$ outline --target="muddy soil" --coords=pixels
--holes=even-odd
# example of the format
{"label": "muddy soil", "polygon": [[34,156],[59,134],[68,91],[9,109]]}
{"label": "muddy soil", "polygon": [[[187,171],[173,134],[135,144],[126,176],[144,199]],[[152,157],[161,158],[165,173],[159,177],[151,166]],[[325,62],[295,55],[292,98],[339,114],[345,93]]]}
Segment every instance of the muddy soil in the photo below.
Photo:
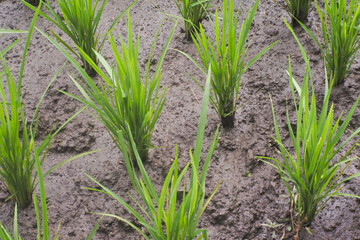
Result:
{"label": "muddy soil", "polygon": [[[289,143],[285,121],[286,99],[292,99],[286,71],[290,55],[295,78],[300,81],[304,72],[304,62],[297,44],[281,18],[290,19],[278,2],[262,0],[249,35],[249,59],[262,49],[275,41],[279,41],[272,49],[246,72],[242,79],[239,103],[245,105],[236,112],[235,128],[229,130],[221,129],[221,137],[211,163],[207,178],[208,193],[221,181],[221,186],[202,217],[199,227],[208,228],[209,239],[280,239],[286,226],[290,226],[289,217],[290,201],[277,170],[258,160],[256,156],[279,157],[272,136],[274,132],[269,96],[271,95],[283,138]],[[117,194],[130,202],[128,194],[135,195],[119,151],[102,125],[87,112],[83,112],[70,123],[56,138],[43,166],[45,170],[61,161],[84,151],[99,149],[104,150],[74,161],[57,169],[45,179],[50,229],[54,233],[60,223],[60,239],[85,239],[100,217],[91,213],[102,212],[113,213],[131,221],[136,221],[120,204],[106,195],[82,189],[95,186],[83,173],[89,174]],[[162,87],[168,87],[166,104],[154,131],[153,144],[159,148],[151,150],[146,167],[151,178],[159,189],[175,154],[175,145],[179,146],[180,165],[184,166],[189,160],[188,151],[194,144],[200,111],[201,89],[189,78],[188,73],[198,79],[204,79],[204,75],[185,57],[175,50],[169,50],[163,63]],[[39,33],[34,32],[26,62],[23,84],[24,105],[27,115],[31,116],[40,97],[46,86],[65,62],[65,58]],[[328,202],[325,208],[315,219],[309,228],[311,235],[305,229],[300,232],[301,239],[360,239],[360,201],[352,198],[337,198]],[[62,123],[83,105],[57,91],[59,89],[78,94],[69,77],[73,68],[67,63],[50,88],[41,106],[39,141],[57,123]],[[149,1],[140,1],[131,11],[133,27],[141,35],[140,62],[145,63],[154,37],[164,15]],[[345,84],[335,88],[332,97],[336,117],[343,111],[347,111],[360,93],[360,62],[356,59],[348,74]],[[17,0],[1,0],[0,5],[0,28],[28,29],[33,13]],[[319,50],[302,29],[295,30],[310,57],[315,89],[318,98],[322,99],[324,88],[324,69]],[[94,239],[142,239],[132,228],[114,218],[104,218]],[[19,229],[24,239],[36,239],[36,221],[33,206],[19,210]],[[104,32],[118,14],[130,4],[131,0],[109,0],[102,17],[100,29]],[[10,196],[1,184],[0,197],[0,221],[11,229],[14,206],[13,201],[4,201]],[[180,21],[170,47],[185,52],[199,60],[194,44],[185,40]],[[5,56],[16,77],[19,71],[24,40]],[[159,55],[174,24],[165,18],[156,47],[155,60]],[[219,120],[214,110],[210,109],[205,136],[205,146],[208,147]],[[178,11],[173,1],[156,1],[157,6],[168,14],[178,15]],[[360,178],[344,184],[343,192],[360,195]],[[311,9],[307,26],[316,33],[320,30],[315,9]],[[36,27],[49,33],[51,29],[60,34],[58,29],[40,17]],[[115,26],[115,33],[126,37],[126,17]],[[17,35],[2,35],[0,45],[2,49],[16,39]],[[360,170],[360,161],[356,159],[346,172],[350,174]],[[351,124],[350,131],[359,126],[360,116],[357,111]],[[108,43],[104,46],[103,55],[108,59],[113,58]],[[253,0],[242,1],[241,12],[242,17]],[[276,228],[263,226],[268,221],[284,225]],[[210,30],[210,24],[207,20],[204,24]],[[359,155],[359,150],[355,150],[353,156]]]}

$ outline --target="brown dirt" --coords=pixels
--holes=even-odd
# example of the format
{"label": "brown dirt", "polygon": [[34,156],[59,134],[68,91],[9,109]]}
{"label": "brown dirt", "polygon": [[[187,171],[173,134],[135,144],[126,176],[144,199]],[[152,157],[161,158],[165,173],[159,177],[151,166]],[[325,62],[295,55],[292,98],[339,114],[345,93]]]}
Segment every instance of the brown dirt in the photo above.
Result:
{"label": "brown dirt", "polygon": [[[278,39],[279,43],[247,71],[242,80],[239,103],[246,105],[236,112],[236,121],[233,129],[221,130],[221,137],[208,171],[207,188],[209,192],[222,180],[221,186],[202,217],[200,226],[208,229],[209,239],[266,239],[281,239],[283,228],[272,229],[263,225],[269,219],[274,223],[289,217],[290,202],[278,173],[275,169],[257,160],[255,156],[277,156],[272,137],[274,133],[269,97],[271,93],[282,133],[286,142],[285,107],[286,99],[291,99],[286,70],[289,56],[291,56],[293,71],[296,78],[301,79],[304,67],[299,48],[281,18],[291,21],[286,12],[275,1],[261,1],[249,38],[249,58]],[[61,222],[60,233],[62,239],[85,239],[100,217],[88,212],[103,212],[114,213],[127,219],[134,220],[118,203],[105,195],[82,189],[95,186],[83,173],[89,174],[123,198],[128,199],[127,193],[134,195],[121,155],[104,128],[92,117],[84,112],[68,125],[56,138],[43,168],[47,169],[60,161],[87,150],[105,149],[97,153],[82,158],[65,165],[51,173],[45,180],[49,214],[49,223],[53,233]],[[189,161],[188,152],[194,143],[200,110],[201,91],[189,77],[188,73],[199,79],[204,77],[189,60],[174,50],[169,50],[163,65],[162,85],[168,87],[166,104],[154,132],[153,143],[161,148],[151,150],[146,167],[150,176],[159,188],[175,154],[175,145],[178,144],[181,167]],[[41,94],[51,79],[66,59],[44,38],[35,31],[27,59],[23,84],[24,103],[27,113],[31,115]],[[352,198],[338,198],[328,202],[325,209],[316,217],[310,227],[313,236],[305,230],[301,230],[301,239],[360,239],[360,201]],[[72,67],[68,64],[53,84],[41,107],[41,123],[40,134],[45,135],[55,123],[62,122],[82,106],[78,103],[55,90],[60,89],[75,93],[75,87],[69,79]],[[157,29],[163,16],[149,1],[141,1],[131,11],[133,26],[141,36],[140,62],[144,63]],[[337,117],[341,111],[347,111],[360,92],[360,64],[357,58],[347,77],[345,84],[335,88],[332,97]],[[1,0],[0,5],[0,28],[28,29],[33,12],[25,7],[17,0]],[[316,94],[320,100],[324,87],[323,66],[319,51],[311,39],[301,29],[296,31],[310,57]],[[95,239],[140,239],[139,235],[128,226],[112,218],[104,218]],[[36,233],[35,209],[31,206],[19,211],[19,229],[24,239],[35,239]],[[112,21],[131,1],[109,0],[102,18],[100,29],[106,29]],[[0,192],[0,221],[11,229],[14,206],[13,202],[4,200],[10,195],[3,188]],[[199,61],[194,45],[186,41],[178,26],[176,32],[177,38],[172,39],[171,48],[184,50]],[[24,41],[6,55],[6,59],[16,76],[19,69]],[[219,121],[214,111],[210,110],[208,116],[205,145],[208,146]],[[166,19],[158,40],[155,57],[158,57],[173,24]],[[167,13],[179,15],[173,1],[157,1],[158,6]],[[360,195],[360,178],[346,184],[342,191]],[[315,11],[311,10],[308,25],[312,31],[320,31]],[[37,22],[37,27],[49,33],[49,29],[60,31],[40,17]],[[2,49],[18,36],[2,35],[0,45]],[[125,36],[125,18],[115,27],[115,33]],[[347,171],[352,174],[360,169],[360,162],[356,159]],[[351,124],[352,130],[359,126],[360,115],[356,113]],[[107,58],[113,57],[107,44],[102,54]],[[241,12],[243,16],[251,1],[243,1]],[[359,150],[355,150],[354,155],[359,155]]]}

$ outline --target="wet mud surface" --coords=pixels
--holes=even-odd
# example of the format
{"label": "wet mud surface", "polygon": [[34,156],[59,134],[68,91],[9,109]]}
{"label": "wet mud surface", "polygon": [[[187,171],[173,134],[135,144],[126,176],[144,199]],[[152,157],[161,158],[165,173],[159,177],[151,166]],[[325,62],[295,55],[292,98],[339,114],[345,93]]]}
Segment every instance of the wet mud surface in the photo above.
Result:
{"label": "wet mud surface", "polygon": [[[273,42],[279,41],[273,48],[247,71],[242,78],[239,102],[243,107],[237,110],[234,129],[227,130],[221,128],[221,137],[211,163],[206,182],[208,194],[221,180],[221,186],[202,217],[199,227],[208,228],[209,239],[281,239],[285,227],[290,226],[289,217],[290,201],[277,170],[258,160],[256,156],[280,157],[271,136],[275,134],[271,115],[270,94],[274,104],[278,123],[285,143],[289,144],[286,128],[286,100],[292,98],[286,71],[290,55],[294,77],[301,81],[305,66],[296,42],[282,20],[291,21],[286,12],[276,2],[262,0],[249,35],[248,59]],[[96,187],[84,173],[88,174],[129,202],[128,194],[135,195],[119,151],[102,125],[90,113],[83,111],[58,134],[43,165],[45,170],[61,161],[84,151],[99,149],[104,150],[81,158],[62,166],[46,177],[45,181],[50,228],[54,234],[60,222],[60,239],[85,239],[100,217],[92,213],[101,212],[112,213],[134,222],[134,218],[114,200],[104,194],[88,191],[83,187]],[[189,78],[188,74],[205,81],[204,75],[185,57],[174,49],[184,51],[199,61],[194,44],[185,40],[180,28],[184,24],[180,21],[163,65],[162,87],[168,87],[166,103],[153,135],[153,145],[160,147],[150,151],[146,168],[151,178],[159,189],[175,155],[175,145],[179,146],[179,160],[182,167],[189,161],[188,151],[194,146],[202,96],[201,89]],[[25,111],[30,118],[42,93],[52,78],[65,62],[65,58],[39,33],[35,32],[31,42],[24,74],[23,89]],[[336,198],[328,202],[325,208],[310,225],[311,235],[304,229],[300,232],[301,239],[360,239],[360,201],[352,198]],[[59,125],[83,106],[62,93],[58,89],[78,94],[69,76],[75,70],[67,63],[51,86],[40,108],[39,140],[46,135],[55,124]],[[140,1],[131,11],[134,32],[140,32],[141,40],[139,61],[145,64],[154,37],[164,15],[149,1]],[[341,111],[347,112],[360,92],[360,62],[356,59],[348,74],[345,84],[335,88],[332,95],[336,116],[340,115]],[[0,28],[28,29],[33,13],[16,0],[1,0],[0,5]],[[324,84],[324,69],[319,51],[315,44],[300,28],[295,30],[310,58],[315,90],[319,100],[323,98]],[[113,218],[104,218],[94,239],[141,239],[140,235],[127,225]],[[24,239],[36,239],[36,222],[34,208],[19,209],[19,229]],[[102,32],[110,26],[113,20],[131,1],[109,0],[103,15],[100,28]],[[0,184],[0,221],[11,230],[14,206],[13,201],[5,201],[10,195]],[[5,59],[17,77],[20,66],[24,40],[7,54]],[[154,58],[158,58],[174,24],[165,18],[156,46]],[[205,147],[207,148],[220,121],[214,110],[210,108],[205,135]],[[354,179],[344,185],[342,192],[360,195],[360,179]],[[157,5],[168,14],[179,15],[173,1],[157,1]],[[307,26],[316,33],[321,29],[313,8]],[[36,27],[49,33],[51,28],[58,33],[58,29],[39,17]],[[115,33],[126,37],[126,17],[115,26]],[[0,45],[2,49],[16,39],[17,35],[2,35]],[[360,163],[356,158],[346,172],[350,174],[360,170]],[[357,110],[350,125],[350,131],[359,126],[360,115]],[[108,59],[112,58],[111,50],[107,42],[102,53]],[[245,14],[252,1],[242,1],[241,16]],[[283,225],[277,228],[263,226],[269,221]],[[205,20],[204,25],[209,30],[210,22]],[[359,156],[359,150],[355,150],[353,156]],[[214,1],[215,7],[220,2]]]}

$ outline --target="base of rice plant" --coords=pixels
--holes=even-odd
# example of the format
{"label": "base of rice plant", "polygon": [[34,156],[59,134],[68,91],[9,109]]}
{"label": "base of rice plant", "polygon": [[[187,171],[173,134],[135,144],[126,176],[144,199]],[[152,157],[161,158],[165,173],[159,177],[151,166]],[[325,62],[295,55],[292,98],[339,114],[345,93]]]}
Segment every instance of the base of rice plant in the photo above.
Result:
{"label": "base of rice plant", "polygon": [[299,22],[303,23],[307,22],[308,14],[313,0],[285,0],[286,5],[286,9],[288,12],[292,20],[292,25],[295,27],[300,26]]}
{"label": "base of rice plant", "polygon": [[177,6],[179,11],[180,11],[181,17],[184,21],[184,30],[186,37],[187,40],[192,40],[192,35],[196,33],[199,29],[200,25],[202,21],[207,15],[207,11],[210,6],[210,4],[212,0],[174,0],[174,1]]}
{"label": "base of rice plant", "polygon": [[222,126],[225,128],[232,128],[234,127],[236,118],[235,115],[236,112],[234,112],[226,116],[222,116],[221,119]]}

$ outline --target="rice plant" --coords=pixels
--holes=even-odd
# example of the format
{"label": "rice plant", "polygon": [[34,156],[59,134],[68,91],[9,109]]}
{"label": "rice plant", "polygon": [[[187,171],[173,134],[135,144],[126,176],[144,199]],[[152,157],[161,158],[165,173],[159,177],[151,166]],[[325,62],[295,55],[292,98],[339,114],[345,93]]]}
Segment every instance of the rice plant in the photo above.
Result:
{"label": "rice plant", "polygon": [[[41,103],[48,89],[60,72],[62,68],[59,70],[49,84],[41,97],[33,115],[32,121],[28,125],[21,101],[21,90],[22,78],[28,49],[35,24],[41,6],[40,4],[31,23],[26,42],[19,74],[18,86],[16,86],[13,75],[6,63],[3,54],[7,51],[0,51],[0,59],[3,69],[0,73],[0,178],[4,183],[10,194],[10,198],[13,198],[21,208],[25,207],[31,203],[32,199],[32,195],[37,183],[37,173],[35,170],[35,154],[40,155],[42,164],[53,139],[66,125],[70,121],[84,109],[82,109],[71,117],[55,131],[51,130],[49,134],[35,147],[35,143],[31,135],[36,136],[39,117],[38,111]],[[57,167],[75,158],[73,158],[60,163],[48,171],[47,174]],[[12,31],[2,30],[0,32],[6,33],[12,33]],[[7,87],[3,84],[6,83]]]}
{"label": "rice plant", "polygon": [[[46,174],[43,175],[41,167],[41,162],[35,145],[34,147],[34,157],[36,165],[39,180],[40,196],[40,206],[35,193],[33,193],[33,199],[36,216],[37,224],[37,240],[49,240],[51,239],[56,240],[60,238],[59,230],[60,224],[52,238],[49,230],[48,223],[46,195],[44,183],[44,177]],[[0,240],[22,240],[18,231],[18,215],[17,204],[15,203],[13,226],[13,233],[12,235],[5,226],[0,223]],[[95,234],[100,224],[101,218],[94,227],[92,231],[88,236],[87,240],[91,240]],[[41,207],[41,215],[40,213],[39,206]],[[32,136],[32,142],[34,140]]]}
{"label": "rice plant", "polygon": [[[39,117],[37,113],[41,102],[52,81],[56,78],[60,71],[55,76],[48,86],[46,90],[42,96],[34,114],[31,124],[28,124],[22,106],[21,97],[15,83],[11,72],[5,62],[3,56],[0,56],[2,60],[4,71],[0,73],[0,97],[1,101],[0,106],[0,178],[5,184],[11,196],[18,204],[22,208],[28,206],[32,200],[32,194],[36,185],[37,174],[34,170],[35,166],[34,153],[35,142],[30,138],[29,131],[36,135],[37,126]],[[41,163],[44,161],[53,138],[65,127],[67,123],[80,113],[84,109],[81,109],[55,131],[51,131],[38,146],[37,150],[37,154],[41,155]],[[6,98],[5,87],[3,84],[4,80],[7,83],[9,99]],[[64,164],[64,162],[56,166]],[[3,77],[5,74],[5,80]]]}
{"label": "rice plant", "polygon": [[109,33],[109,40],[115,59],[116,68],[111,67],[109,63],[97,52],[95,53],[104,67],[105,71],[101,70],[91,59],[86,53],[79,48],[82,55],[101,77],[105,81],[96,83],[90,78],[64,49],[51,38],[47,37],[66,57],[72,63],[82,76],[85,82],[81,82],[71,77],[74,83],[81,93],[82,97],[76,96],[71,94],[67,94],[82,102],[94,110],[98,118],[105,126],[116,144],[120,148],[117,136],[119,130],[123,130],[126,141],[129,145],[128,149],[132,158],[136,163],[134,154],[131,146],[130,135],[132,135],[137,147],[137,151],[144,162],[148,159],[148,150],[154,146],[151,143],[153,130],[162,110],[165,101],[166,89],[160,90],[161,72],[161,66],[173,35],[176,25],[174,27],[171,32],[155,68],[154,73],[150,77],[150,65],[155,44],[161,28],[161,24],[157,32],[155,39],[151,48],[144,75],[142,78],[138,57],[140,34],[135,43],[133,40],[132,28],[130,14],[128,14],[128,21],[127,26],[128,34],[127,45],[120,36],[121,48],[119,52],[113,35]]}
{"label": "rice plant", "polygon": [[[132,7],[137,1],[135,1],[124,10],[113,22],[103,35],[98,34],[98,28],[101,16],[108,0],[103,1],[99,8],[98,7],[99,1],[96,0],[94,5],[92,0],[56,0],[61,10],[61,16],[51,7],[49,0],[47,0],[44,4],[47,14],[41,12],[40,15],[54,24],[68,36],[74,42],[76,46],[83,50],[96,64],[98,60],[94,50],[101,53],[107,32],[110,32],[126,11]],[[67,43],[57,34],[53,31],[51,31],[58,41],[62,43],[66,48],[81,60],[87,73],[93,77],[96,73],[93,68],[84,58],[81,54],[73,50],[71,46]],[[25,5],[34,10],[34,7],[23,0],[21,0]],[[96,14],[96,8],[99,9]]]}
{"label": "rice plant", "polygon": [[291,17],[293,26],[299,26],[298,21],[305,23],[307,20],[308,14],[313,0],[285,0],[286,5],[286,9]]}
{"label": "rice plant", "polygon": [[[195,146],[194,150],[189,152],[190,161],[183,170],[179,172],[177,150],[176,156],[164,181],[160,194],[157,193],[153,184],[148,175],[136,150],[136,144],[130,135],[132,146],[136,156],[136,160],[139,166],[141,177],[137,176],[127,153],[127,147],[121,130],[117,137],[120,144],[120,148],[123,154],[127,169],[134,187],[142,199],[142,203],[138,202],[130,195],[134,205],[138,207],[139,211],[137,210],[118,196],[93,178],[88,176],[93,181],[100,186],[102,190],[90,188],[88,189],[105,193],[117,200],[122,205],[139,221],[137,225],[119,216],[113,214],[101,213],[100,214],[118,219],[126,223],[132,227],[142,235],[146,239],[164,240],[165,239],[182,240],[195,239],[207,239],[207,231],[204,229],[198,229],[198,224],[201,216],[210,201],[214,195],[219,186],[218,184],[206,200],[205,197],[205,179],[212,156],[218,141],[218,129],[217,129],[209,149],[203,165],[201,169],[199,164],[203,141],[206,122],[209,95],[210,81],[210,68],[209,70],[202,103],[201,112]],[[181,183],[189,168],[191,168],[190,181],[189,187],[184,185],[184,189],[182,199],[178,194],[178,189],[182,186]]]}
{"label": "rice plant", "polygon": [[[228,1],[224,0],[222,11],[222,28],[219,21],[220,17],[216,10],[216,16],[215,25],[213,28],[215,35],[215,45],[206,34],[201,24],[199,33],[195,33],[193,37],[195,45],[201,58],[203,68],[193,59],[188,54],[181,52],[186,56],[205,73],[211,64],[212,76],[211,80],[212,90],[210,98],[210,102],[221,120],[223,127],[234,127],[235,113],[237,109],[237,102],[239,95],[239,91],[241,78],[245,71],[272,47],[274,43],[260,52],[245,65],[245,60],[247,48],[247,36],[259,4],[259,0],[249,9],[245,18],[241,24],[241,29],[239,35],[237,32],[239,17],[240,6],[234,17],[234,12],[233,1],[229,0],[229,8]],[[200,83],[194,79],[199,86],[203,88]]]}
{"label": "rice plant", "polygon": [[321,20],[322,34],[322,38],[324,45],[322,45],[318,39],[302,24],[303,27],[318,45],[325,60],[325,64],[328,72],[328,77],[333,85],[338,85],[344,82],[346,75],[354,60],[358,56],[358,52],[360,47],[360,38],[359,34],[360,26],[360,4],[359,0],[349,0],[351,1],[344,0],[334,1],[324,0],[324,8],[322,11],[316,0],[315,2],[318,14]]}
{"label": "rice plant", "polygon": [[[32,142],[28,142],[28,134],[25,120],[21,121],[24,125],[22,139],[19,135],[21,118],[25,119],[23,113],[20,98],[16,91],[16,86],[14,82],[7,66],[3,63],[4,71],[0,73],[0,93],[1,97],[0,114],[0,177],[4,182],[10,193],[16,200],[19,204],[20,207],[25,207],[31,202],[32,198],[33,186],[32,175],[34,167],[31,163]],[[10,99],[9,103],[6,99],[3,83],[4,79],[1,75],[5,74],[9,89]],[[20,174],[16,173],[20,170]]]}
{"label": "rice plant", "polygon": [[[33,179],[34,162],[31,158],[31,154],[34,142],[29,141],[28,129],[21,103],[20,88],[17,88],[10,70],[7,66],[2,54],[7,51],[2,51],[0,56],[3,69],[0,73],[0,160],[0,178],[5,184],[12,197],[14,198],[20,207],[25,207],[32,201],[32,193],[34,189],[35,176]],[[38,15],[38,10],[33,19],[29,32],[26,44],[28,46],[33,28]],[[50,139],[50,134],[44,141],[44,143],[40,150],[42,152],[46,152],[46,148]],[[7,99],[3,82],[7,82],[8,94],[8,99]],[[20,123],[22,123],[22,136],[20,136]],[[23,61],[26,55],[27,49],[25,46]],[[22,74],[19,75],[19,84],[21,84]],[[24,64],[21,65],[21,71],[24,67]]]}
{"label": "rice plant", "polygon": [[[304,76],[301,87],[293,77],[291,68],[290,59],[288,72],[290,85],[294,102],[294,107],[296,111],[296,126],[294,130],[292,126],[288,110],[287,111],[287,123],[292,145],[291,147],[287,147],[283,144],[276,118],[273,103],[272,106],[273,120],[276,133],[275,141],[278,143],[283,161],[276,158],[262,157],[262,158],[274,161],[276,163],[266,162],[278,170],[290,196],[294,204],[296,212],[297,234],[301,227],[309,225],[314,218],[326,205],[330,198],[341,196],[350,196],[360,198],[359,196],[343,193],[340,190],[345,182],[360,175],[360,172],[343,178],[342,175],[354,158],[350,158],[349,155],[358,142],[352,143],[349,149],[343,156],[339,156],[339,151],[360,132],[360,128],[356,129],[351,135],[345,138],[345,132],[357,106],[360,99],[360,95],[342,122],[341,120],[342,114],[338,119],[334,119],[334,108],[332,103],[329,108],[329,99],[331,91],[331,85],[329,88],[326,78],[325,95],[319,116],[312,81],[312,79],[309,61],[304,50],[294,32],[288,23],[286,23],[296,39],[301,50],[306,66]],[[309,92],[309,80],[311,84],[311,92]]]}
{"label": "rice plant", "polygon": [[210,4],[212,0],[174,0],[175,3],[184,21],[184,31],[187,39],[190,40],[192,39],[191,35],[198,31],[201,23],[203,19],[207,16],[207,11],[210,6]]}

